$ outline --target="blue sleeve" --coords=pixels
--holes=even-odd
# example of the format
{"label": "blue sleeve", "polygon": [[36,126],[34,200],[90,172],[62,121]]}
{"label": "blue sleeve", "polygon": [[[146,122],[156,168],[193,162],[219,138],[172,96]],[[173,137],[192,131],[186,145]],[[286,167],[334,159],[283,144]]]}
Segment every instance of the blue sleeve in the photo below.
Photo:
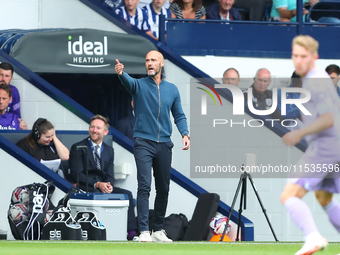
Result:
{"label": "blue sleeve", "polygon": [[171,12],[168,8],[167,10],[166,8],[167,16],[166,18],[171,18]]}
{"label": "blue sleeve", "polygon": [[123,18],[122,10],[119,8],[115,10],[115,13],[119,16]]}
{"label": "blue sleeve", "polygon": [[132,95],[136,94],[137,82],[138,84],[137,80],[129,76],[127,73],[123,72],[123,74],[122,75],[118,75],[118,77],[120,80],[122,84],[127,90],[131,95]]}
{"label": "blue sleeve", "polygon": [[142,30],[145,31],[150,31],[151,29],[150,25],[148,21],[148,17],[147,12],[145,9],[142,9],[143,17],[143,21]]}
{"label": "blue sleeve", "polygon": [[288,1],[286,0],[273,0],[273,5],[276,9],[284,7],[287,7],[288,9]]}
{"label": "blue sleeve", "polygon": [[187,123],[187,120],[182,108],[180,96],[180,95],[178,90],[176,86],[176,94],[174,102],[171,109],[172,114],[174,118],[174,121],[182,137],[187,134],[189,134]]}
{"label": "blue sleeve", "polygon": [[16,129],[17,130],[21,130],[20,125],[19,119],[19,115],[18,114],[14,114],[14,120],[13,118],[14,126]]}
{"label": "blue sleeve", "polygon": [[19,118],[21,118],[20,109],[20,95],[17,88],[13,86],[11,86],[12,90],[12,106],[10,112],[11,112],[19,116]]}

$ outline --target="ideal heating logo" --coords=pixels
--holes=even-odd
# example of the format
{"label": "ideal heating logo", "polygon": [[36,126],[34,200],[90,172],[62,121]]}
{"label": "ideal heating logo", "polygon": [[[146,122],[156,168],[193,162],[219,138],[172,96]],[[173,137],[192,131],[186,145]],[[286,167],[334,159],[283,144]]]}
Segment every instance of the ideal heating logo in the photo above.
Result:
{"label": "ideal heating logo", "polygon": [[[303,114],[308,115],[312,114],[302,105],[311,99],[311,93],[307,89],[301,88],[297,88],[287,87],[281,89],[281,114],[286,116],[286,109],[288,104],[295,104]],[[223,89],[227,89],[231,92],[233,100],[233,115],[244,115],[245,113],[244,108],[245,104],[245,100],[244,95],[241,89],[236,86],[232,85],[220,84],[216,84],[215,88]],[[277,88],[273,88],[273,103],[270,109],[264,110],[259,110],[254,107],[252,102],[253,94],[252,88],[248,88],[247,93],[247,103],[249,111],[253,114],[263,116],[272,114],[276,110],[277,106]],[[239,125],[246,126],[246,119],[241,122],[236,122],[231,119],[230,120],[224,119],[213,119],[213,127],[216,127],[216,125],[224,125],[230,123],[231,127],[234,125]],[[202,93],[201,98],[201,115],[207,115],[207,95]],[[263,120],[259,119],[252,119],[247,122],[249,127],[260,127],[264,125]],[[296,120],[292,119],[286,119],[281,121],[281,125],[285,127],[293,127],[297,125]],[[287,99],[285,95],[291,92],[298,93],[306,95],[305,97],[297,99]],[[222,107],[222,103],[220,97],[214,88],[204,83],[199,83],[209,88],[218,98]],[[213,100],[216,106],[217,104],[215,98],[209,90],[198,87],[197,88],[202,90],[209,94]],[[260,123],[260,125],[254,125],[250,124],[254,121]],[[264,121],[269,121],[274,125],[273,119],[267,119]],[[285,125],[286,121],[292,123],[291,125]]]}
{"label": "ideal heating logo", "polygon": [[68,55],[72,56],[72,63],[66,63],[67,65],[75,67],[87,68],[91,68],[106,67],[110,65],[105,63],[105,58],[108,54],[108,40],[105,35],[102,40],[98,41],[86,41],[81,35],[77,38],[72,38],[72,36],[68,36]]}

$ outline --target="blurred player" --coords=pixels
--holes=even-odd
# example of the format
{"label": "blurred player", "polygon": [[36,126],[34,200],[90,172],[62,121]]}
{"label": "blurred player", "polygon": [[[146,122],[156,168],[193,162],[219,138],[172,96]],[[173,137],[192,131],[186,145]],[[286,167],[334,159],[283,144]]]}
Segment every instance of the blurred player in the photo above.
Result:
{"label": "blurred player", "polygon": [[306,241],[302,248],[295,255],[302,255],[311,254],[327,247],[328,243],[326,239],[320,235],[315,223],[310,209],[301,198],[309,191],[314,191],[316,197],[328,215],[330,221],[340,233],[340,205],[333,197],[333,193],[339,193],[339,179],[334,176],[335,169],[339,170],[340,154],[340,143],[339,139],[340,131],[340,107],[333,83],[326,72],[320,68],[315,67],[315,62],[318,58],[318,42],[309,36],[303,36],[301,35],[294,38],[292,45],[292,59],[294,63],[296,74],[304,78],[302,87],[311,93],[311,99],[303,105],[312,115],[308,115],[302,114],[302,120],[305,124],[304,128],[289,132],[282,137],[285,144],[293,146],[300,142],[304,136],[307,141],[308,147],[305,152],[296,165],[296,168],[300,175],[298,178],[290,178],[287,183],[281,195],[281,200],[288,211],[292,219],[296,224],[304,233]]}

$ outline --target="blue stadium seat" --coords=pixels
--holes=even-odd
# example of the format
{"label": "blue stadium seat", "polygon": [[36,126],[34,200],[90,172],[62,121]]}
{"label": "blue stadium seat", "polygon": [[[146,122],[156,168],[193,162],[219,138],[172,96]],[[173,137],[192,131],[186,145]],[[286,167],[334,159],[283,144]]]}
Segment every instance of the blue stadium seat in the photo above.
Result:
{"label": "blue stadium seat", "polygon": [[336,1],[332,1],[328,0],[328,1],[319,2],[315,4],[315,5],[311,7],[307,16],[306,19],[307,22],[310,22],[310,20],[315,20],[316,22],[319,18],[324,17],[333,17],[333,15],[340,17],[340,3],[338,0]]}

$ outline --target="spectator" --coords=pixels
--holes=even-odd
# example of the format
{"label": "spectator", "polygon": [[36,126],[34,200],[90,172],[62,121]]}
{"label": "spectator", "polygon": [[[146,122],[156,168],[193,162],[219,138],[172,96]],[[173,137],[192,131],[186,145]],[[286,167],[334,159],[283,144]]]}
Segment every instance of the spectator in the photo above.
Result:
{"label": "spectator", "polygon": [[5,84],[11,87],[12,93],[12,99],[7,108],[7,111],[12,112],[16,114],[21,118],[20,109],[20,96],[17,88],[9,83],[13,80],[13,74],[14,70],[13,66],[9,63],[8,62],[4,62],[0,64],[0,84]]}
{"label": "spectator", "polygon": [[332,65],[327,66],[325,70],[328,73],[332,80],[335,86],[337,93],[339,96],[340,98],[340,89],[337,84],[340,79],[340,67],[334,64],[330,64]]}
{"label": "spectator", "polygon": [[233,0],[218,0],[218,3],[215,3],[208,7],[206,15],[207,20],[208,19],[221,20],[240,20],[242,19],[240,14],[239,11],[232,7],[235,1]]}
{"label": "spectator", "polygon": [[[271,80],[271,75],[268,69],[262,68],[257,71],[257,72],[255,76],[253,85],[250,87],[254,90],[252,90],[252,102],[255,109],[260,110],[267,110],[271,108],[273,103],[273,95],[272,91],[267,89],[270,84]],[[276,106],[276,110],[270,115],[273,119],[277,119],[282,120],[282,117],[278,108]],[[247,91],[244,91],[245,100],[247,101],[248,99],[248,95]]]}
{"label": "spectator", "polygon": [[[287,104],[286,107],[286,115],[282,115],[283,119],[301,119],[300,112],[299,108],[294,104]],[[295,71],[294,71],[291,77],[291,83],[290,87],[296,87],[301,88],[302,86],[302,81],[301,77],[296,74]],[[290,92],[285,95],[287,99],[299,99],[300,97],[300,93]],[[278,108],[280,111],[281,113],[281,99],[283,95],[281,93],[281,89],[279,89],[278,92]]]}
{"label": "spectator", "polygon": [[[128,239],[131,240],[136,233],[137,227],[137,223],[134,211],[134,204],[132,194],[130,191],[113,186],[114,184],[114,172],[113,168],[114,156],[114,151],[112,147],[103,142],[104,136],[108,134],[109,125],[107,119],[100,115],[96,115],[90,119],[89,133],[89,137],[79,142],[72,145],[69,162],[72,177],[76,181],[78,172],[79,172],[79,188],[85,190],[86,190],[86,183],[88,183],[88,188],[89,192],[100,193],[98,192],[107,193],[120,193],[127,194],[129,198],[128,219],[127,227],[128,233]],[[87,166],[83,165],[85,154],[83,153],[78,153],[77,146],[86,146],[87,150]],[[88,177],[86,177],[86,168],[88,172]]]}
{"label": "spectator", "polygon": [[5,130],[16,130],[21,129],[26,130],[27,128],[27,124],[23,121],[21,121],[21,119],[16,112],[9,112],[7,111],[9,103],[12,101],[12,92],[11,87],[5,84],[0,84],[0,129]]}
{"label": "spectator", "polygon": [[[290,22],[295,22],[296,20],[296,12],[297,14],[296,5],[297,0],[273,0],[273,3],[270,16],[271,16],[271,21]],[[303,15],[304,15],[308,14],[308,10],[304,9],[303,10]],[[303,0],[304,3],[308,0]]]}
{"label": "spectator", "polygon": [[150,26],[148,22],[148,19],[146,11],[138,7],[137,6],[139,0],[125,0],[125,6],[123,6],[115,10],[115,13],[129,22],[130,24],[135,26],[142,31],[143,31],[150,36],[155,39],[158,40],[153,34],[151,30]]}
{"label": "spectator", "polygon": [[32,130],[30,134],[19,141],[16,145],[36,159],[40,162],[48,167],[56,173],[63,177],[65,176],[60,168],[61,160],[69,160],[69,151],[62,143],[57,137],[55,131],[54,127],[51,122],[46,119],[42,118],[38,118],[33,125]]}
{"label": "spectator", "polygon": [[153,35],[157,38],[159,38],[159,16],[161,15],[165,15],[166,18],[171,18],[171,12],[163,6],[166,0],[153,0],[151,4],[146,5],[143,9],[146,10],[148,18],[148,23],[150,24]]}
{"label": "spectator", "polygon": [[206,19],[206,11],[203,5],[202,4],[202,0],[186,0],[185,2],[182,0],[174,0],[171,4],[169,10],[170,8],[171,14],[171,18],[184,19]]}
{"label": "spectator", "polygon": [[272,0],[236,0],[234,6],[236,8],[242,8],[249,9],[249,20],[254,21],[260,21],[264,20],[264,17],[266,6],[272,4]]}
{"label": "spectator", "polygon": [[133,139],[134,120],[134,118],[135,120],[133,108],[134,110],[133,100],[131,100],[132,111],[128,115],[128,116],[119,120],[116,125],[115,129],[116,129],[126,136],[131,139]]}
{"label": "spectator", "polygon": [[[318,22],[329,23],[340,23],[340,16],[339,3],[328,3],[323,6],[318,7],[317,9],[325,10],[329,9],[330,10],[329,12],[325,11],[318,11],[313,14],[313,19],[317,20]],[[325,0],[310,0],[310,6],[314,6],[315,4],[319,2],[323,2]]]}
{"label": "spectator", "polygon": [[239,73],[235,68],[230,68],[226,70],[223,75],[223,84],[230,84],[236,86],[238,86],[240,82],[240,78]]}

